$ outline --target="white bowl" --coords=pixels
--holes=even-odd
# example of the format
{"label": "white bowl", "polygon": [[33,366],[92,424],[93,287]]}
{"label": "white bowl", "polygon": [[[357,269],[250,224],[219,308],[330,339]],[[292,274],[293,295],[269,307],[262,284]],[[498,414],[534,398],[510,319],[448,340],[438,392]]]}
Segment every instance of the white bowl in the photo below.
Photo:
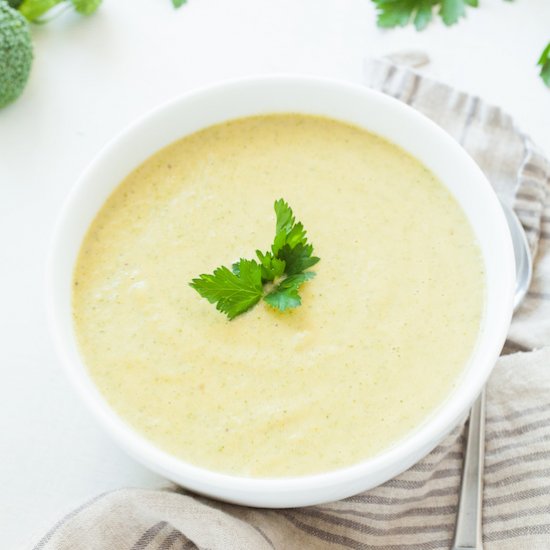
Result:
{"label": "white bowl", "polygon": [[[464,417],[487,379],[504,343],[512,314],[515,275],[513,251],[509,231],[497,198],[480,169],[459,145],[434,123],[397,100],[358,85],[310,77],[270,76],[232,81],[186,94],[158,108],[139,120],[107,145],[84,172],[70,193],[56,228],[47,276],[47,298],[51,330],[63,365],[80,395],[106,430],[131,455],[149,468],[194,491],[229,502],[260,507],[290,507],[310,505],[340,499],[374,487],[404,471],[433,449]],[[108,196],[128,173],[153,153],[177,139],[205,127],[233,118],[275,112],[296,112],[323,115],[355,124],[384,137],[403,148],[420,160],[439,177],[460,203],[474,229],[482,251],[486,272],[486,309],[477,345],[456,388],[440,407],[419,427],[386,451],[353,466],[321,474],[291,478],[264,479],[239,477],[213,472],[187,463],[159,449],[124,422],[109,406],[92,381],[78,351],[71,313],[71,287],[74,266],[85,232]]]}

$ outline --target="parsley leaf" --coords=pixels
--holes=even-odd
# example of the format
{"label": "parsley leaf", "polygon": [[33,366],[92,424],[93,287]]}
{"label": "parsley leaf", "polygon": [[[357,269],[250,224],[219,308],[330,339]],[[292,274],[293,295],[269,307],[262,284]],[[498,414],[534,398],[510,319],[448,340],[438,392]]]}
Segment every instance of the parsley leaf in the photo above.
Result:
{"label": "parsley leaf", "polygon": [[295,219],[291,209],[283,199],[279,199],[275,204],[275,211],[277,216],[276,231],[274,242],[271,248],[272,256],[280,259],[285,262],[285,274],[292,275],[299,273],[316,264],[320,258],[312,256],[313,250],[313,246],[307,243],[306,232],[302,223],[295,223]]}
{"label": "parsley leaf", "polygon": [[[282,311],[301,305],[301,298],[298,293],[300,286],[315,276],[315,272],[304,271],[318,262],[320,258],[313,256],[313,246],[307,242],[306,232],[302,223],[296,221],[291,208],[283,199],[278,199],[274,205],[276,216],[276,234],[270,251],[264,253],[257,249],[256,254],[259,261],[241,259],[229,268],[223,266],[218,268],[211,274],[203,274],[191,281],[190,286],[210,302],[216,304],[216,308],[227,315],[230,320],[250,309],[263,297],[267,304]],[[266,295],[263,285],[269,283],[272,288]]]}
{"label": "parsley leaf", "polygon": [[478,0],[372,0],[378,10],[377,21],[378,26],[384,28],[390,28],[398,26],[406,26],[409,22],[413,22],[417,30],[423,30],[431,21],[434,8],[439,7],[439,14],[445,24],[449,26],[457,23],[460,18],[466,16],[466,6],[478,7]]}
{"label": "parsley leaf", "polygon": [[458,22],[461,17],[465,17],[466,13],[465,10],[467,5],[473,7],[478,7],[478,0],[442,0],[439,13],[444,23],[449,26]]}
{"label": "parsley leaf", "polygon": [[203,274],[191,281],[190,286],[211,303],[216,303],[216,309],[226,314],[230,320],[243,313],[255,305],[263,297],[263,287],[261,277],[261,268],[257,261],[242,259],[237,263],[238,269],[238,275],[223,266],[218,268],[211,274]]}
{"label": "parsley leaf", "polygon": [[264,297],[264,300],[273,307],[277,308],[281,311],[285,311],[285,309],[298,307],[301,303],[301,298],[298,293],[299,287],[305,282],[312,279],[315,276],[315,272],[306,272],[289,276],[286,278],[270,292]]}
{"label": "parsley leaf", "polygon": [[285,273],[288,275],[293,275],[301,272],[314,265],[319,261],[318,257],[311,256],[313,249],[312,245],[304,245],[301,241],[293,249],[288,243],[280,250],[278,255],[285,263]]}
{"label": "parsley leaf", "polygon": [[540,76],[546,85],[546,86],[550,87],[550,43],[548,43],[541,56],[537,63],[541,67],[540,72]]}
{"label": "parsley leaf", "polygon": [[295,218],[293,214],[292,210],[289,206],[283,199],[278,199],[280,200],[275,201],[274,207],[276,215],[276,235],[280,232],[284,232],[286,233],[291,230],[295,222]]}
{"label": "parsley leaf", "polygon": [[263,253],[257,249],[256,254],[260,262],[262,271],[262,278],[263,282],[270,282],[281,276],[285,273],[286,263],[285,261],[276,257],[270,252]]}
{"label": "parsley leaf", "polygon": [[173,3],[174,8],[178,8],[185,4],[186,4],[187,0],[172,0],[172,5]]}

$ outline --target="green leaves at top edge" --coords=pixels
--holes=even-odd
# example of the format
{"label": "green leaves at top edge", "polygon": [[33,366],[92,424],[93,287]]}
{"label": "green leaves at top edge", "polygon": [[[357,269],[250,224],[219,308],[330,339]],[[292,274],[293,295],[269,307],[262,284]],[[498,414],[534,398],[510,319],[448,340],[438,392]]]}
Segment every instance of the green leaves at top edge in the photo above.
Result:
{"label": "green leaves at top edge", "polygon": [[20,1],[16,0],[10,0],[10,5],[16,6],[22,15],[29,21],[35,23],[45,23],[64,11],[61,7],[71,7],[80,14],[87,16],[92,14],[98,9],[103,0],[24,0]]}
{"label": "green leaves at top edge", "polygon": [[460,18],[466,16],[466,6],[474,7],[478,7],[478,0],[372,0],[377,9],[377,23],[379,27],[386,28],[391,28],[399,26],[403,27],[412,22],[418,31],[423,30],[432,21],[433,15],[433,10],[437,10],[444,23],[449,26],[458,22]]}
{"label": "green leaves at top edge", "polygon": [[540,76],[546,86],[550,87],[550,41],[542,53],[537,63],[540,67]]}

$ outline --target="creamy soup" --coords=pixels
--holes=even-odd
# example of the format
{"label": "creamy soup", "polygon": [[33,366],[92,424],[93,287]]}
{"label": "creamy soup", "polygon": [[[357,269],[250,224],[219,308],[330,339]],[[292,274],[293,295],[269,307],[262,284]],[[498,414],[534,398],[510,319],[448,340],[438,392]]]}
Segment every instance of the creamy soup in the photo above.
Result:
{"label": "creamy soup", "polygon": [[[96,384],[115,411],[131,426],[162,449],[186,461],[216,471],[247,476],[293,476],[316,473],[351,465],[385,450],[425,420],[450,394],[475,346],[484,306],[484,275],[481,254],[466,216],[449,192],[425,166],[392,143],[356,127],[325,118],[290,114],[245,118],[210,127],[178,141],[156,153],[127,176],[102,207],[84,239],[74,274],[74,321],[81,353]],[[187,284],[193,278],[242,257],[253,258],[255,249],[267,250],[273,240],[275,223],[273,202],[281,196],[291,205],[298,220],[302,221],[321,261],[314,268],[318,276],[301,287],[302,306],[284,313],[262,302],[231,322]]]}

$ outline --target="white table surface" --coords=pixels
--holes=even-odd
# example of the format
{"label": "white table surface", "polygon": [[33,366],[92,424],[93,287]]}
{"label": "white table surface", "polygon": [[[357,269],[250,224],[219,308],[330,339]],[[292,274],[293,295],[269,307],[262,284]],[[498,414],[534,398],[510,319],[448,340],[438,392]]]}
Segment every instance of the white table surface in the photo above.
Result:
{"label": "white table surface", "polygon": [[270,72],[310,73],[361,82],[363,59],[412,48],[426,51],[433,61],[424,71],[502,106],[514,115],[518,124],[550,155],[550,92],[538,78],[535,61],[550,38],[550,4],[549,0],[483,1],[480,10],[470,10],[468,19],[449,29],[438,22],[419,35],[412,28],[384,32],[376,28],[374,8],[369,0],[194,0],[178,11],[174,11],[169,0],[106,0],[99,12],[89,19],[66,16],[48,25],[34,28],[35,60],[30,81],[22,99],[0,113],[0,375],[0,530],[3,548],[12,549],[49,527],[58,517],[98,493],[123,486],[158,487],[164,482],[126,456],[106,437],[76,397],[60,369],[46,327],[43,290],[44,265],[53,224],[63,201],[80,172],[106,141],[141,114],[168,99],[194,87],[231,77]]}

